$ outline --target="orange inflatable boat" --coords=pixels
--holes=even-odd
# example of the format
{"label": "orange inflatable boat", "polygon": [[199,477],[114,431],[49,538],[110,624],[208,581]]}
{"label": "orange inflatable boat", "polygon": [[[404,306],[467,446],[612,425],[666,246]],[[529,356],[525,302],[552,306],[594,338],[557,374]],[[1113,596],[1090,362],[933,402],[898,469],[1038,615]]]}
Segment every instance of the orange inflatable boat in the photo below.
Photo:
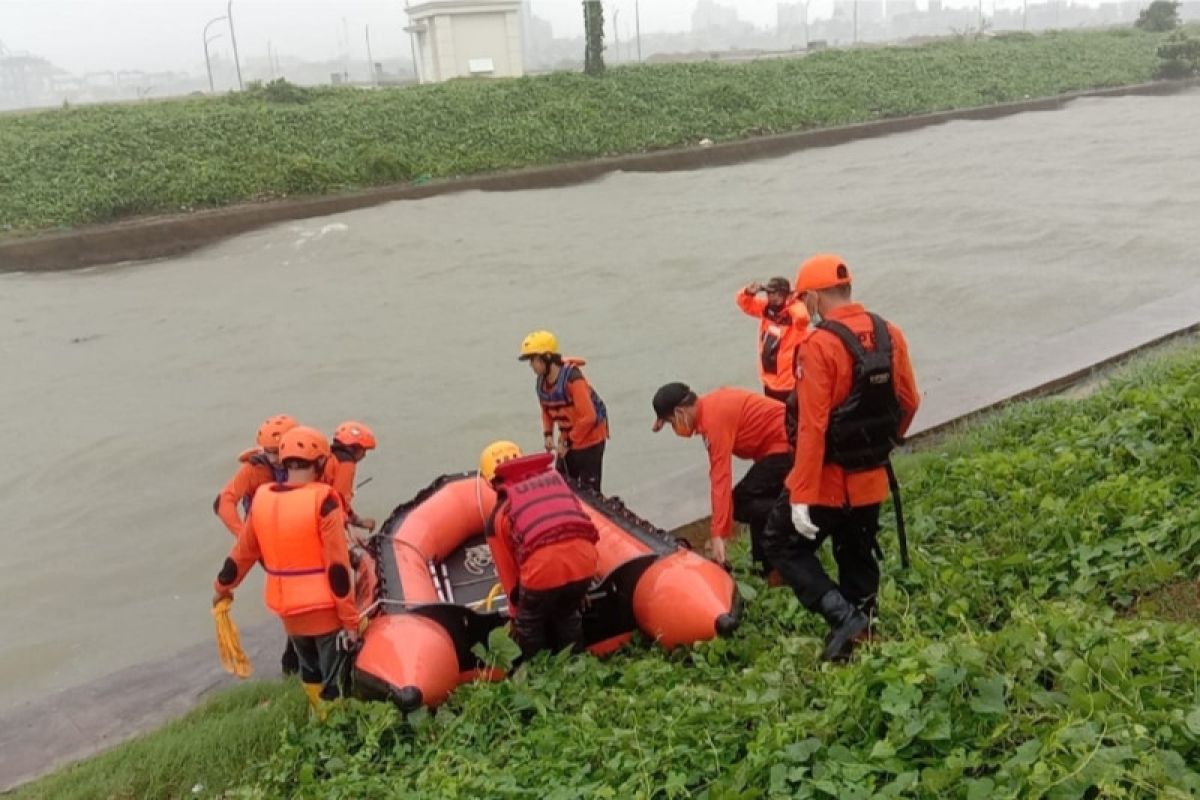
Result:
{"label": "orange inflatable boat", "polygon": [[[406,711],[442,703],[458,685],[478,678],[497,679],[471,650],[509,620],[506,588],[501,585],[483,529],[496,504],[495,492],[473,472],[441,477],[411,500],[397,508],[371,543],[378,576],[377,598],[355,662],[354,677],[357,693],[368,698],[391,699]],[[599,531],[599,563],[583,622],[589,651],[598,655],[617,649],[638,629],[667,649],[732,633],[740,622],[741,604],[733,579],[723,569],[628,510],[621,502],[578,487],[574,489]]]}

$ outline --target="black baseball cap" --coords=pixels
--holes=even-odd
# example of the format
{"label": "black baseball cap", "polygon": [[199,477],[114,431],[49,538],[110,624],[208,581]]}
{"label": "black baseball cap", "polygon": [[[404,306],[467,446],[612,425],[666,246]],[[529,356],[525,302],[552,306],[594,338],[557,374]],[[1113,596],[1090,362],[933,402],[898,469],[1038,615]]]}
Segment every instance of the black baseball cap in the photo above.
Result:
{"label": "black baseball cap", "polygon": [[652,405],[656,416],[656,420],[652,428],[652,432],[657,432],[670,421],[675,409],[693,393],[690,387],[682,382],[671,382],[660,387],[653,396]]}

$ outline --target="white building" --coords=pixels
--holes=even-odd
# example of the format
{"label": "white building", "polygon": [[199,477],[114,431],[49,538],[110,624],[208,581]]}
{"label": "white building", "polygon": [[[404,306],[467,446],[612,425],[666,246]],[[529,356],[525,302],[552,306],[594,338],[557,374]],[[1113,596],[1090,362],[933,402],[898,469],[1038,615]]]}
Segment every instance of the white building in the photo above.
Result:
{"label": "white building", "polygon": [[428,0],[407,6],[410,25],[405,29],[412,37],[420,83],[440,82],[457,77],[517,77],[524,74],[520,0]]}

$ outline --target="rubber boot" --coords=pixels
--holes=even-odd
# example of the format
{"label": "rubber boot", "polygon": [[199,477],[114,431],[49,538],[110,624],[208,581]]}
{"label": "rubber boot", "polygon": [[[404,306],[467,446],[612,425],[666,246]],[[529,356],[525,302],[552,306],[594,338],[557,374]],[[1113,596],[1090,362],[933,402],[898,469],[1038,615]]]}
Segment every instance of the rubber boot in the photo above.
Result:
{"label": "rubber boot", "polygon": [[819,610],[830,626],[831,630],[829,638],[821,657],[821,661],[833,661],[838,662],[847,660],[852,653],[855,637],[869,628],[870,620],[843,596],[839,590],[833,589],[822,596],[819,602]]}
{"label": "rubber boot", "polygon": [[319,683],[309,683],[305,682],[302,685],[309,703],[310,709],[319,719],[324,720],[327,713],[326,703],[321,700],[321,695],[323,684]]}

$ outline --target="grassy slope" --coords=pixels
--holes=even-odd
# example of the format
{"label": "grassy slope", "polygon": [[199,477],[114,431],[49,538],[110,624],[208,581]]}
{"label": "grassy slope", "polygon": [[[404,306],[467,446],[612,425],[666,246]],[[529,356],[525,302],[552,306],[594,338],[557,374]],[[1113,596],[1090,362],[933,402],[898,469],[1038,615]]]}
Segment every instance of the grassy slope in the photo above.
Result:
{"label": "grassy slope", "polygon": [[542,659],[503,683],[465,687],[436,715],[418,713],[405,720],[385,704],[355,704],[326,725],[284,726],[300,717],[299,690],[249,686],[157,734],[36,784],[21,797],[176,797],[198,781],[210,793],[242,782],[237,797],[869,797],[1189,797],[1200,791],[1200,630],[1130,613],[1134,598],[1193,576],[1200,551],[1200,512],[1194,496],[1200,481],[1200,347],[1140,363],[1085,399],[1024,402],[901,464],[914,547],[914,569],[903,574],[895,563],[893,534],[885,530],[884,640],[841,669],[816,665],[823,623],[801,610],[788,590],[768,591],[754,578],[742,584],[750,602],[747,622],[737,636],[673,654],[642,646],[608,659]]}
{"label": "grassy slope", "polygon": [[460,81],[442,85],[373,91],[289,89],[131,105],[94,106],[0,116],[0,234],[25,233],[295,194],[317,194],[408,180],[420,176],[445,177],[688,145],[706,137],[720,140],[966,107],[1148,80],[1155,70],[1157,37],[1126,31],[1015,36],[980,42],[947,41],[916,48],[869,48],[821,53],[807,58],[726,65],[703,63],[613,69],[601,79],[565,73],[501,81]]}

